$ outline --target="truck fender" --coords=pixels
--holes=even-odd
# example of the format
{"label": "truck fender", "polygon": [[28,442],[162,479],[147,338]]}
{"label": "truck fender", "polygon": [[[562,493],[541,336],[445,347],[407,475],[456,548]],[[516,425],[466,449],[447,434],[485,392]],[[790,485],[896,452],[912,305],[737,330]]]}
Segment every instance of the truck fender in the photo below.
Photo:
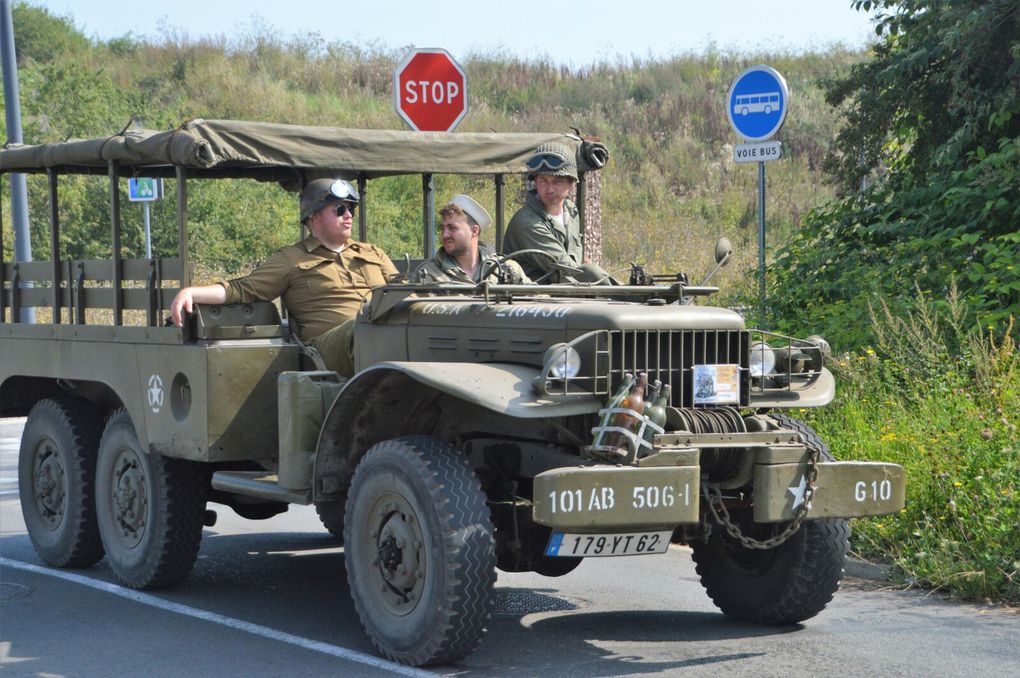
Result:
{"label": "truck fender", "polygon": [[602,406],[602,401],[595,396],[585,395],[562,397],[537,395],[532,388],[532,380],[540,374],[538,368],[506,363],[454,363],[385,362],[362,372],[358,376],[380,369],[396,370],[423,384],[454,397],[515,418],[555,418],[597,412]]}
{"label": "truck fender", "polygon": [[829,370],[823,367],[815,380],[805,387],[796,387],[789,390],[772,390],[762,393],[758,393],[752,388],[749,406],[755,408],[821,407],[832,401],[835,396],[835,379]]}
{"label": "truck fender", "polygon": [[438,392],[514,418],[555,418],[596,412],[603,406],[602,400],[592,395],[564,396],[539,396],[530,385],[540,371],[534,367],[503,363],[431,363],[395,361],[380,363],[358,373],[345,384],[325,416],[318,442],[314,465],[313,493],[316,501],[342,501],[357,462],[371,445],[386,439],[417,432],[404,429],[400,413],[414,411],[418,403],[433,399]]}

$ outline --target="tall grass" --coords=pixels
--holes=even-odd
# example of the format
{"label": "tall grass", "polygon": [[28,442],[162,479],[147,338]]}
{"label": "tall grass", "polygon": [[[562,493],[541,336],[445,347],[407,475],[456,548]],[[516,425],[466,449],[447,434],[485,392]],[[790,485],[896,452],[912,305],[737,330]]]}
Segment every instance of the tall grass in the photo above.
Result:
{"label": "tall grass", "polygon": [[[457,131],[568,131],[571,127],[604,139],[612,156],[603,173],[603,254],[608,267],[615,270],[635,261],[657,272],[684,270],[697,281],[712,267],[712,244],[719,235],[728,235],[737,247],[735,260],[716,280],[723,288],[745,284],[739,270],[753,267],[757,255],[756,168],[732,163],[732,144],[737,140],[728,123],[724,102],[732,79],[750,63],[769,62],[784,72],[792,91],[790,116],[779,136],[786,148],[785,158],[769,164],[767,202],[769,252],[784,241],[805,211],[832,194],[822,181],[821,160],[836,132],[837,115],[824,104],[820,83],[864,56],[838,47],[821,54],[796,55],[780,52],[739,55],[714,50],[702,55],[680,54],[665,58],[604,60],[569,69],[541,57],[525,60],[498,52],[468,54],[462,61],[469,75],[471,110]],[[77,136],[105,134],[122,127],[132,115],[149,128],[167,128],[193,117],[250,119],[299,124],[371,128],[403,127],[392,107],[392,73],[404,50],[380,45],[330,41],[318,33],[283,38],[271,27],[255,21],[235,35],[195,38],[178,29],[165,29],[158,38],[143,42],[127,36],[63,54],[45,54],[46,61],[22,63],[27,143],[37,143]],[[394,255],[420,255],[420,204],[399,187],[373,191],[369,229],[372,240]],[[251,262],[245,250],[260,247],[248,240],[216,244],[224,270],[238,270]],[[274,218],[294,197],[282,193],[272,200]],[[251,226],[226,224],[225,228],[240,236]],[[204,251],[195,251],[194,259],[214,264]],[[231,216],[219,210],[215,224]],[[471,183],[452,181],[451,190]],[[62,115],[76,101],[74,115]],[[268,199],[261,190],[251,198]]]}
{"label": "tall grass", "polygon": [[841,388],[834,405],[807,415],[829,443],[838,458],[891,461],[903,465],[907,473],[907,506],[897,515],[854,521],[855,551],[864,556],[892,564],[904,580],[949,592],[969,600],[993,599],[1020,602],[1020,417],[1020,353],[1012,340],[1013,322],[994,331],[987,328],[966,329],[961,323],[964,308],[954,289],[940,306],[919,292],[916,312],[896,318],[883,306],[872,310],[878,343],[861,354],[843,356],[835,362]]}

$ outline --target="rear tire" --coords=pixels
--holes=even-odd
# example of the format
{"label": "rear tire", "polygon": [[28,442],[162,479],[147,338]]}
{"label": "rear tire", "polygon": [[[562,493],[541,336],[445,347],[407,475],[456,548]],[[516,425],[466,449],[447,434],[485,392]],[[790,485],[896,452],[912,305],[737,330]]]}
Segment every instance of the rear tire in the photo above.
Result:
{"label": "rear tire", "polygon": [[201,539],[205,509],[204,485],[201,474],[193,463],[146,452],[142,449],[129,415],[125,410],[119,410],[110,418],[101,440],[96,471],[96,504],[99,528],[109,564],[117,578],[129,588],[148,589],[170,586],[179,582],[190,572],[196,559]]}
{"label": "rear tire", "polygon": [[414,665],[447,664],[466,656],[479,644],[493,609],[496,558],[492,523],[480,484],[472,469],[455,449],[438,439],[422,436],[401,437],[374,445],[357,466],[346,504],[345,553],[348,580],[354,603],[366,632],[382,654],[398,662]]}
{"label": "rear tire", "polygon": [[[813,617],[827,606],[838,587],[849,547],[850,530],[846,519],[805,520],[799,530],[785,542],[769,550],[748,549],[730,537],[720,528],[716,528],[708,542],[692,542],[693,559],[702,584],[715,604],[726,614],[745,621],[766,624],[791,624]],[[833,458],[827,446],[817,433],[804,423],[785,415],[771,415],[781,427],[798,431],[802,434],[808,447],[819,451],[825,461]],[[731,511],[731,515],[746,535],[761,540],[781,531],[786,525],[752,524],[749,512]]]}
{"label": "rear tire", "polygon": [[104,553],[98,529],[93,497],[97,450],[100,437],[102,414],[87,401],[77,398],[66,398],[58,400],[48,399],[37,402],[30,412],[23,432],[19,454],[19,495],[25,524],[35,550],[42,560],[53,567],[68,568],[90,566],[103,558]]}
{"label": "rear tire", "polygon": [[340,502],[336,501],[315,502],[315,510],[323,526],[343,545],[344,540],[344,507]]}

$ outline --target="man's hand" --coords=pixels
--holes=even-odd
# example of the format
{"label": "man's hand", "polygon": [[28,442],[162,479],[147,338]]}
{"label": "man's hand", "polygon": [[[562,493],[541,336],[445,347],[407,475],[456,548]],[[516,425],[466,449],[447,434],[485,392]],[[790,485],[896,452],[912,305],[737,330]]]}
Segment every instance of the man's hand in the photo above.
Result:
{"label": "man's hand", "polygon": [[175,326],[182,327],[183,321],[183,317],[182,310],[187,313],[192,313],[194,302],[192,288],[182,288],[172,301],[170,309],[172,319]]}
{"label": "man's hand", "polygon": [[183,323],[183,312],[194,313],[194,304],[198,303],[211,304],[223,304],[226,300],[226,288],[219,284],[198,287],[186,287],[181,289],[172,301],[170,309],[173,322],[177,327],[181,327]]}

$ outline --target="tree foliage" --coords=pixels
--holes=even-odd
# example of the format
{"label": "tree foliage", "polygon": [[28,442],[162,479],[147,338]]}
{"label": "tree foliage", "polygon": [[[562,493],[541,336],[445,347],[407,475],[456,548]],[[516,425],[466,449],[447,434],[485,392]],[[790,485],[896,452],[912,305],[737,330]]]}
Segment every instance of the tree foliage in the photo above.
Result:
{"label": "tree foliage", "polygon": [[[741,269],[755,267],[756,172],[733,162],[731,144],[736,140],[725,115],[725,94],[732,79],[749,65],[766,61],[782,71],[796,94],[796,108],[780,135],[788,154],[769,168],[770,244],[781,242],[812,206],[835,193],[819,172],[836,126],[836,114],[826,105],[818,80],[860,60],[861,53],[834,46],[822,53],[682,54],[657,59],[621,58],[568,68],[539,57],[525,60],[499,52],[459,55],[471,81],[471,111],[457,131],[531,132],[579,130],[602,138],[611,150],[611,162],[603,171],[603,254],[613,271],[635,260],[658,272],[683,270],[700,280],[712,266],[712,241],[725,234],[736,244],[736,259],[715,278],[728,291],[742,284]],[[372,43],[343,42],[312,32],[290,37],[257,22],[228,36],[190,38],[181,29],[164,28],[156,38],[121,37],[106,41],[86,38],[69,22],[23,1],[13,4],[15,29],[25,46],[20,72],[25,143],[35,144],[118,132],[133,118],[149,129],[168,129],[194,117],[239,119],[358,128],[403,127],[392,106],[392,73],[403,51]],[[219,273],[243,269],[296,237],[295,198],[276,186],[258,187],[249,182],[221,190],[207,186],[189,191],[192,260]],[[368,238],[396,257],[422,255],[420,179],[411,177],[379,179],[368,187]],[[61,178],[64,240],[75,255],[102,256],[109,242],[109,207],[102,176],[81,182]],[[437,177],[438,197],[469,191],[489,206],[496,200],[491,181]],[[153,230],[159,252],[175,251],[173,210],[153,206]],[[48,249],[45,192],[29,206],[33,222],[33,248],[40,258]],[[140,209],[124,209],[126,234],[140,230]],[[518,196],[521,182],[511,177],[506,188],[509,210]],[[36,23],[46,28],[50,37],[40,41],[30,37]],[[136,254],[134,235],[127,235],[126,246]]]}
{"label": "tree foliage", "polygon": [[[846,196],[813,211],[776,260],[773,288],[774,313],[789,327],[815,319],[844,348],[872,342],[869,312],[880,296],[901,310],[912,305],[915,287],[938,298],[945,295],[954,276],[975,320],[992,326],[1020,313],[1020,5],[1014,1],[949,2],[938,0],[856,2],[861,10],[878,9],[877,29],[883,38],[869,61],[855,65],[845,77],[828,81],[828,100],[844,109],[846,120],[826,164],[831,176]],[[859,188],[869,177],[874,183],[865,189]]]}

